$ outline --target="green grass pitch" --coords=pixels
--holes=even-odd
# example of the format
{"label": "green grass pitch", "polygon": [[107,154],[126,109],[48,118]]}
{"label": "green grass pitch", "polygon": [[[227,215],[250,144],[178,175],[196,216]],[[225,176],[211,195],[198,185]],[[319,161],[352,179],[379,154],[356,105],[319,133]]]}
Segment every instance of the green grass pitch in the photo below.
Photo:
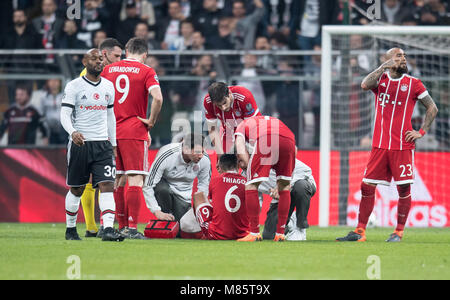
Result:
{"label": "green grass pitch", "polygon": [[367,230],[367,243],[340,243],[333,241],[336,237],[345,235],[352,228],[344,227],[318,228],[313,226],[307,231],[308,241],[276,243],[269,241],[253,243],[241,243],[234,241],[207,241],[178,239],[172,240],[126,240],[122,243],[104,242],[97,238],[83,238],[85,229],[84,224],[78,224],[78,232],[84,241],[65,241],[64,236],[65,224],[32,224],[0,223],[0,279],[70,279],[67,275],[74,262],[67,259],[74,255],[79,258],[79,272],[81,279],[188,280],[266,280],[313,279],[450,279],[450,229],[407,228],[402,243],[387,243],[383,241],[391,234],[392,228],[376,228]]}

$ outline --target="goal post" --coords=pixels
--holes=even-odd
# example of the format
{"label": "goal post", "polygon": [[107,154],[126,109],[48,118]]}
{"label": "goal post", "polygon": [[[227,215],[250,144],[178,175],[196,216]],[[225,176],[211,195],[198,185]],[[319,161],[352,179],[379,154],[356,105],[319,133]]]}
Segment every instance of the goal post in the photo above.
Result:
{"label": "goal post", "polygon": [[[448,99],[450,83],[449,75],[450,63],[450,26],[398,26],[372,25],[370,26],[322,26],[322,42],[320,130],[319,227],[325,227],[332,225],[350,225],[348,214],[352,213],[347,201],[350,197],[358,197],[355,185],[362,177],[370,148],[368,141],[372,135],[374,108],[373,93],[361,91],[360,84],[363,78],[381,64],[380,60],[385,52],[392,47],[402,47],[414,64],[414,74],[425,83],[433,99],[440,100],[438,107],[448,113],[450,104]],[[432,161],[430,155],[430,172],[439,172],[442,162],[449,163],[449,128],[445,124],[445,115],[442,124],[433,124],[432,132],[418,149],[435,152],[437,159]],[[381,225],[388,226],[393,213],[385,202],[378,209],[384,213],[385,220]],[[448,220],[448,210],[449,196],[445,195],[439,200],[447,212],[443,213]],[[379,201],[387,201],[385,197]],[[442,151],[445,155],[438,156]]]}

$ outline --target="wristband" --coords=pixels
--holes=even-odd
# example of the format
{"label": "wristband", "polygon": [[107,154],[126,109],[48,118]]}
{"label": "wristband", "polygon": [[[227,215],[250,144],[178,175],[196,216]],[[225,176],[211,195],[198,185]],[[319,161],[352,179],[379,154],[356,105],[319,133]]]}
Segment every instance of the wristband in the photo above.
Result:
{"label": "wristband", "polygon": [[422,128],[419,130],[419,132],[423,137],[426,133],[426,130],[425,132]]}

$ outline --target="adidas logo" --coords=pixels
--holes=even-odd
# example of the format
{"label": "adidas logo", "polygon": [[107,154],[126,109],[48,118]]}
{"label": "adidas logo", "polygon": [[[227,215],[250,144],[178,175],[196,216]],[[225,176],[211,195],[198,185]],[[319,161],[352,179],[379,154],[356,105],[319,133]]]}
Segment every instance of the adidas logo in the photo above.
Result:
{"label": "adidas logo", "polygon": [[87,96],[85,95],[83,95],[81,99],[82,100],[87,100]]}
{"label": "adidas logo", "polygon": [[386,87],[386,85],[383,81],[383,83],[381,83],[381,86]]}

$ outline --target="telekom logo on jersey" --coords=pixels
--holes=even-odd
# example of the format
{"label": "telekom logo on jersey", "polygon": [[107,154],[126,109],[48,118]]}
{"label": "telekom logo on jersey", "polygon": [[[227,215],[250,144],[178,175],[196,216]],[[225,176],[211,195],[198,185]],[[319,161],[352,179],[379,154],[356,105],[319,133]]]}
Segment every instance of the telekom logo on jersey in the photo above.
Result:
{"label": "telekom logo on jersey", "polygon": [[399,101],[392,101],[391,103],[390,99],[390,95],[386,93],[380,93],[379,98],[378,96],[378,101],[379,101],[381,106],[384,107],[385,107],[387,103],[388,105],[390,102],[393,106],[395,104],[400,105],[403,103]]}

